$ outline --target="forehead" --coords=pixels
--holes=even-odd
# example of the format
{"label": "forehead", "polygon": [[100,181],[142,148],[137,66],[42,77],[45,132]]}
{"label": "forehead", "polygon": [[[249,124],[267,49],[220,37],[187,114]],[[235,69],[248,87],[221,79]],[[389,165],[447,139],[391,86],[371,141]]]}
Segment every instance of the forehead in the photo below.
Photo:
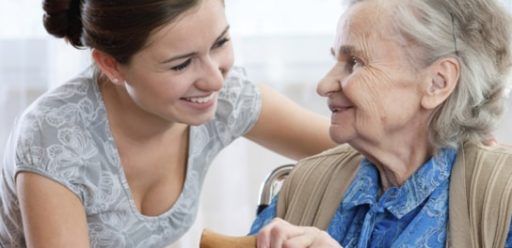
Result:
{"label": "forehead", "polygon": [[351,6],[339,19],[337,31],[337,39],[360,38],[366,38],[382,36],[382,34],[389,34],[390,26],[390,7],[377,1],[362,1]]}
{"label": "forehead", "polygon": [[392,15],[393,8],[391,4],[392,0],[388,0],[388,4],[378,0],[367,0],[352,5],[340,18],[338,24],[337,32],[333,49],[337,53],[345,53],[355,51],[364,52],[366,56],[376,53],[382,54],[392,52],[387,50],[400,44],[400,36],[393,27],[392,22]]}
{"label": "forehead", "polygon": [[367,30],[372,29],[378,29],[384,27],[389,15],[390,7],[387,5],[382,4],[377,1],[365,1],[354,4],[350,7],[345,13],[342,18],[346,27],[348,28],[357,29]]}
{"label": "forehead", "polygon": [[227,22],[224,11],[224,6],[223,1],[217,0],[203,0],[196,6],[184,13],[175,20],[170,23],[163,26],[152,33],[148,40],[147,48],[158,47],[163,47],[172,48],[177,50],[190,49],[198,45],[202,45],[206,41],[211,42],[227,27]]}

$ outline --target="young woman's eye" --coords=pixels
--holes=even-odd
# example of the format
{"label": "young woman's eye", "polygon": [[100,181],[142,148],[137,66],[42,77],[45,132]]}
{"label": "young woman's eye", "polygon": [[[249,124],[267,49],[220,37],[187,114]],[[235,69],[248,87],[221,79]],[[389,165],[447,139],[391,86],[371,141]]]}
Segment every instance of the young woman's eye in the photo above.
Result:
{"label": "young woman's eye", "polygon": [[181,71],[185,69],[190,65],[191,61],[191,59],[187,59],[185,62],[176,66],[171,68],[172,70],[177,71]]}
{"label": "young woman's eye", "polygon": [[223,38],[221,39],[215,43],[213,47],[212,47],[213,49],[221,47],[225,44],[231,40],[228,38]]}

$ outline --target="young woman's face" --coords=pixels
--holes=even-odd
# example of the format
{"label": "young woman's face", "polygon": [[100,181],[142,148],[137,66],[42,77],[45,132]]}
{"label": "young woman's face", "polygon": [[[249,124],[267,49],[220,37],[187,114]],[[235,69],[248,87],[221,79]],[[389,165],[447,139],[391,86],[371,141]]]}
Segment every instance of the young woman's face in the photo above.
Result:
{"label": "young woman's face", "polygon": [[213,117],[217,106],[217,96],[223,85],[223,81],[233,64],[233,51],[229,34],[229,26],[225,17],[223,0],[202,0],[198,6],[186,13],[175,21],[152,34],[148,41],[148,46],[136,54],[127,65],[121,65],[119,69],[125,81],[126,90],[135,103],[142,109],[167,121],[196,125],[204,123]]}

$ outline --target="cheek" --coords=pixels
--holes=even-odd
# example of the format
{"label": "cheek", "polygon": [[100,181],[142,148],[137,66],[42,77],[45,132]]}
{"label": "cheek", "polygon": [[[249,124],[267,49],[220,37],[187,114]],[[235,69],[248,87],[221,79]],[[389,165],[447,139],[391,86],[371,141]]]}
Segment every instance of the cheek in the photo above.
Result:
{"label": "cheek", "polygon": [[361,74],[356,77],[353,77],[350,82],[345,85],[344,90],[347,97],[352,101],[356,108],[355,116],[356,126],[366,129],[382,128],[386,129],[400,126],[412,118],[418,112],[419,102],[419,97],[412,83],[400,85],[385,75],[378,76],[373,74]]}
{"label": "cheek", "polygon": [[[229,71],[234,64],[234,53],[233,48],[231,42],[229,42],[229,44],[226,48],[222,55],[222,59],[223,63],[222,67],[225,67],[226,71]],[[226,76],[225,74],[224,76]]]}
{"label": "cheek", "polygon": [[376,114],[383,129],[390,131],[393,130],[403,130],[411,121],[415,120],[420,112],[420,97],[415,91],[412,86],[406,88],[390,85],[389,89],[382,89],[382,94],[379,101],[379,109]]}
{"label": "cheek", "polygon": [[366,73],[360,73],[354,75],[346,80],[343,84],[343,89],[344,93],[347,97],[355,106],[358,110],[362,110],[365,112],[369,111],[373,112],[377,111],[378,106],[382,104],[378,101],[380,101],[380,97],[382,93],[382,83],[377,78],[370,74]]}
{"label": "cheek", "polygon": [[398,118],[402,117],[403,118],[407,118],[420,110],[420,100],[421,100],[419,96],[412,87],[407,88],[396,88],[390,91],[389,95],[386,99],[386,104],[388,111]]}
{"label": "cheek", "polygon": [[157,78],[147,79],[144,84],[139,84],[133,87],[132,87],[130,95],[135,98],[148,104],[169,104],[170,102],[178,100],[185,95],[189,88],[191,79],[185,76],[183,77],[176,77],[165,76]]}
{"label": "cheek", "polygon": [[222,47],[217,50],[213,50],[211,56],[213,60],[221,70],[225,71],[230,69],[233,66],[234,62],[234,53],[231,40],[227,43]]}

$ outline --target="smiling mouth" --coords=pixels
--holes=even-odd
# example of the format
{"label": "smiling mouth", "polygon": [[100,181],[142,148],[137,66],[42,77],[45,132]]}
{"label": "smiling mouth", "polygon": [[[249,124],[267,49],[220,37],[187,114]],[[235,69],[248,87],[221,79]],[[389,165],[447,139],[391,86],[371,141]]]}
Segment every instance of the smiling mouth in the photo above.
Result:
{"label": "smiling mouth", "polygon": [[353,107],[347,106],[349,107],[331,107],[330,109],[332,113],[336,113],[345,111],[352,108]]}
{"label": "smiling mouth", "polygon": [[201,97],[186,97],[181,99],[192,103],[203,104],[208,102],[214,98],[214,94],[210,94],[209,96]]}

